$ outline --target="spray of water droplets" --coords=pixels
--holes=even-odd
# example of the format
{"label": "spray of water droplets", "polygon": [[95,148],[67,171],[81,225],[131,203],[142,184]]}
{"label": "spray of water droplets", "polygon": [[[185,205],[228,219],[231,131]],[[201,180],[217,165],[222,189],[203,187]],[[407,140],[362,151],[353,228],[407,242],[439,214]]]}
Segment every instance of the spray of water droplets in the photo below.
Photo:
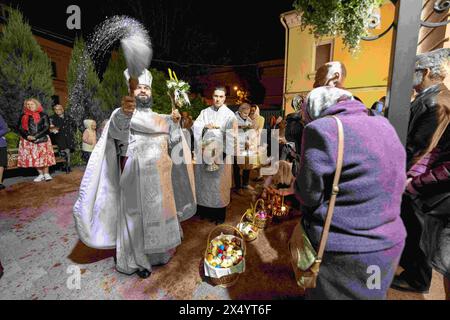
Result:
{"label": "spray of water droplets", "polygon": [[80,58],[77,70],[76,81],[69,95],[69,101],[71,108],[71,114],[80,125],[85,110],[90,107],[87,103],[89,94],[86,89],[87,76],[90,60],[97,66],[103,61],[105,56],[118,41],[121,41],[122,46],[129,71],[131,76],[137,78],[142,72],[146,68],[150,65],[152,54],[151,40],[145,28],[141,23],[134,19],[126,16],[115,16],[108,19],[95,28],[93,35],[89,38],[85,50]]}

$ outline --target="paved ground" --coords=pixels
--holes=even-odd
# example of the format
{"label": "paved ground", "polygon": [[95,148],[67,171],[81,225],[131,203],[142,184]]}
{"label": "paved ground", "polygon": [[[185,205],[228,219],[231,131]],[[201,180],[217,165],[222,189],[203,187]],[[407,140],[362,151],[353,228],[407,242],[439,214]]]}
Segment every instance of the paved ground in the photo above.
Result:
{"label": "paved ground", "polygon": [[[212,223],[195,218],[183,223],[185,238],[177,253],[168,265],[155,268],[150,279],[142,280],[137,277],[121,275],[114,270],[113,256],[115,252],[108,250],[93,250],[80,243],[73,225],[72,208],[75,201],[80,180],[83,172],[79,169],[70,174],[54,174],[55,179],[51,182],[38,184],[32,182],[33,177],[6,179],[5,184],[8,188],[0,192],[0,257],[5,269],[5,275],[0,281],[0,299],[189,299],[301,299],[302,295],[295,286],[288,262],[285,246],[289,233],[295,224],[295,220],[284,222],[270,227],[255,241],[248,244],[247,269],[235,286],[225,289],[210,285],[202,275],[201,266],[202,256],[208,234],[214,227]],[[421,300],[444,299],[442,280],[439,274],[434,274],[431,291],[429,295],[406,294],[391,289],[387,298],[397,300],[410,299]],[[236,224],[250,200],[250,196],[242,197],[234,195],[226,223]],[[80,275],[79,287],[76,278],[77,271]]]}

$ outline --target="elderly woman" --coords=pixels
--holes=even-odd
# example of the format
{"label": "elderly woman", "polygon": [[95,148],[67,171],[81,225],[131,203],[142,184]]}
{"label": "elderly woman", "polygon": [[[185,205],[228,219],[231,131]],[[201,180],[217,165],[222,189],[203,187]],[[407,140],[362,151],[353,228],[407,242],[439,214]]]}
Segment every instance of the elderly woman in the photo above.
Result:
{"label": "elderly woman", "polygon": [[315,77],[315,81],[312,88],[317,88],[323,86],[328,86],[340,88],[343,88],[346,76],[346,68],[344,64],[338,61],[331,61],[333,62],[328,62],[321,66],[317,71]]}
{"label": "elderly woman", "polygon": [[48,181],[53,180],[49,173],[49,167],[56,164],[54,153],[51,141],[48,135],[49,126],[49,119],[48,115],[44,113],[40,102],[35,99],[29,99],[25,101],[23,114],[21,115],[18,127],[21,136],[19,145],[18,158],[18,167],[27,168],[33,167],[36,168],[39,174],[37,178],[34,179],[34,182]]}
{"label": "elderly woman", "polygon": [[351,93],[338,88],[328,87],[320,87],[310,92],[303,110],[305,121],[300,165],[295,183],[295,190],[304,216],[302,220],[303,226],[313,246],[317,249],[322,233],[330,197],[332,182],[336,168],[338,137],[338,130],[335,120],[329,116],[336,116],[342,121],[344,130],[344,149],[343,166],[334,213],[316,288],[307,291],[307,299],[384,299],[392,280],[402,252],[406,234],[400,215],[401,197],[406,184],[405,163],[405,151],[394,129],[384,117],[369,116],[365,106],[353,98]]}

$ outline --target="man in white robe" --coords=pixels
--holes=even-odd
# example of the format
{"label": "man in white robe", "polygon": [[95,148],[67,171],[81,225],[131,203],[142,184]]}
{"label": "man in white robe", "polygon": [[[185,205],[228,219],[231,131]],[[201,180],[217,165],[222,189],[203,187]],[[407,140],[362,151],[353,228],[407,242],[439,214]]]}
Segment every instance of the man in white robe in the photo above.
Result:
{"label": "man in white robe", "polygon": [[[203,110],[195,121],[193,126],[196,158],[195,174],[197,205],[197,211],[201,218],[208,218],[212,220],[217,224],[224,223],[226,216],[226,208],[230,202],[230,192],[232,185],[232,164],[236,146],[237,120],[234,113],[225,105],[226,91],[225,87],[217,87],[214,92],[213,97],[213,105]],[[211,164],[211,154],[213,154],[213,162],[219,167],[214,172],[208,169]],[[205,147],[205,142],[214,142]],[[210,152],[212,144],[214,152]],[[202,152],[203,148],[207,151]]]}
{"label": "man in white robe", "polygon": [[[124,97],[121,108],[114,111],[103,132],[92,154],[80,187],[79,197],[74,207],[74,215],[77,229],[81,240],[88,246],[100,249],[116,248],[116,268],[120,273],[130,274],[137,273],[142,279],[150,276],[153,265],[166,264],[170,259],[183,238],[180,222],[191,217],[196,212],[195,189],[189,149],[178,124],[180,116],[176,109],[171,116],[157,114],[151,110],[152,103],[151,90],[152,75],[146,70],[139,78],[137,89],[132,93],[135,97]],[[184,161],[173,164],[169,151],[174,146],[180,149]],[[129,77],[127,69],[125,75],[128,81]]]}

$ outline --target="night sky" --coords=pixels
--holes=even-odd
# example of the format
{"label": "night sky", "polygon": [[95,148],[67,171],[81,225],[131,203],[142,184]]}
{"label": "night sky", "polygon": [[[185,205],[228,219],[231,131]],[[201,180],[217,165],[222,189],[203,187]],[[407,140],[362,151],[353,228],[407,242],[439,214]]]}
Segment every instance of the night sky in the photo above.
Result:
{"label": "night sky", "polygon": [[[33,27],[46,30],[73,39],[77,34],[81,34],[86,38],[91,34],[95,26],[103,21],[108,16],[128,14],[144,23],[150,34],[154,47],[154,59],[174,61],[181,63],[191,63],[221,65],[254,63],[266,60],[284,58],[284,50],[285,32],[279,18],[280,13],[292,10],[292,0],[251,1],[247,0],[235,1],[154,0],[116,1],[108,0],[92,1],[24,1],[0,0],[20,9]],[[66,10],[72,3],[81,7],[82,31],[68,30],[66,26],[67,15]]]}

